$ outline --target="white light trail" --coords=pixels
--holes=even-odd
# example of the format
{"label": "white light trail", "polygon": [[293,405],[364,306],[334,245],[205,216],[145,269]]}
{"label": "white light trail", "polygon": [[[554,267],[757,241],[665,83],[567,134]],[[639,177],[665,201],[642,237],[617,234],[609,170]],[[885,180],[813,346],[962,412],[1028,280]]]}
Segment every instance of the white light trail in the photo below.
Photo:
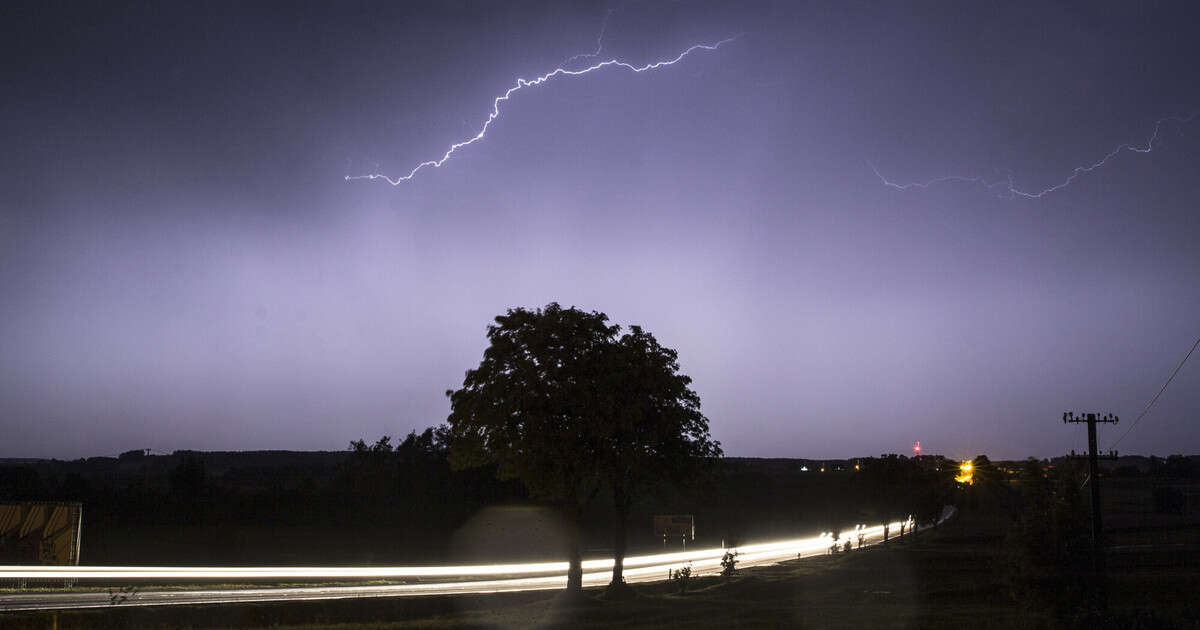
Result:
{"label": "white light trail", "polygon": [[440,158],[423,162],[414,167],[407,175],[393,177],[379,173],[345,176],[345,181],[382,179],[394,186],[411,179],[420,171],[428,167],[439,168],[459,149],[470,145],[484,138],[490,126],[500,115],[500,103],[507,101],[517,92],[526,87],[536,87],[558,76],[579,76],[610,67],[624,68],[635,73],[641,73],[676,64],[692,53],[698,50],[713,51],[739,38],[741,33],[718,41],[712,44],[697,44],[689,47],[673,58],[658,61],[639,66],[615,58],[597,63],[581,69],[568,69],[561,66],[547,73],[532,79],[518,78],[515,84],[493,100],[493,107],[479,130],[475,135],[451,145]]}
{"label": "white light trail", "polygon": [[[494,576],[542,576],[548,579],[556,579],[567,572],[568,562],[544,562],[540,563],[397,567],[164,567],[142,566],[0,566],[0,580],[7,579],[259,579],[334,578],[341,579],[466,578]],[[627,573],[633,575],[650,575],[691,563],[695,569],[716,567],[727,550],[723,548],[707,548],[688,551],[627,557],[623,563]],[[769,559],[784,559],[826,550],[833,540],[827,533],[817,536],[741,546],[737,548],[740,563],[752,563]],[[585,573],[612,570],[613,558],[583,560],[582,567]],[[881,536],[884,528],[880,525],[851,531],[861,531],[869,538]],[[894,530],[899,529],[900,522],[889,525]]]}
{"label": "white light trail", "polygon": [[[216,580],[246,578],[289,580],[300,578],[408,578],[392,584],[284,585],[266,585],[247,588],[194,588],[173,589],[137,588],[136,595],[118,602],[101,590],[74,590],[0,593],[0,612],[141,606],[225,604],[241,602],[304,601],[372,597],[392,597],[533,591],[565,588],[567,562],[439,567],[96,567],[0,566],[0,579],[35,581],[106,579],[111,583],[137,578]],[[727,549],[711,548],[672,553],[627,557],[624,574],[628,583],[654,582],[668,579],[669,572],[689,565],[693,576],[714,575],[722,573],[721,559]],[[740,569],[829,553],[834,540],[828,532],[818,536],[735,547]],[[591,559],[583,562],[583,586],[600,587],[610,582],[613,559]],[[864,545],[875,545],[883,540],[883,526],[867,527],[860,526],[847,530],[840,543],[862,536]],[[947,507],[938,522],[950,518],[955,509]],[[897,530],[899,522],[889,524],[890,529]]]}
{"label": "white light trail", "polygon": [[868,161],[869,165],[883,185],[899,190],[926,189],[939,184],[956,182],[977,184],[1005,199],[1021,198],[1037,199],[1067,187],[1080,177],[1102,167],[1124,151],[1147,154],[1153,151],[1164,125],[1170,123],[1181,125],[1189,123],[1200,115],[1200,111],[1184,117],[1178,116],[1163,117],[1156,121],[1153,131],[1144,146],[1127,143],[1118,145],[1098,160],[1075,167],[1065,179],[1051,186],[1038,190],[1024,190],[1017,187],[1013,181],[1011,172],[1005,171],[1005,177],[990,181],[986,177],[980,176],[951,175],[934,178],[923,182],[897,183],[890,180],[884,176],[874,164]]}

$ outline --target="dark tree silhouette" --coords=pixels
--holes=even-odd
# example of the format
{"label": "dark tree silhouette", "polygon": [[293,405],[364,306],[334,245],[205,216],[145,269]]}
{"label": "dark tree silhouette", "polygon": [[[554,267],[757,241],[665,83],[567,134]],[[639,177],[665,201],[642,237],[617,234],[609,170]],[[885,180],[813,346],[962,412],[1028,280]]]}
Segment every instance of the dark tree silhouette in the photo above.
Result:
{"label": "dark tree silhouette", "polygon": [[600,489],[602,444],[596,432],[609,414],[601,381],[606,347],[613,345],[619,327],[609,325],[605,314],[564,308],[553,302],[539,310],[511,309],[487,328],[490,343],[478,368],[467,371],[462,389],[447,392],[452,405],[449,417],[450,464],[457,469],[494,464],[500,478],[519,478],[533,497],[560,505],[568,525],[568,592],[579,593],[582,585],[579,520],[582,509]]}
{"label": "dark tree silhouette", "polygon": [[608,406],[599,429],[601,441],[601,467],[612,492],[615,513],[613,587],[623,585],[623,561],[627,547],[627,526],[631,505],[636,496],[656,484],[668,481],[687,486],[713,469],[715,460],[721,456],[720,444],[710,439],[707,420],[700,411],[700,398],[690,388],[691,378],[680,373],[675,350],[661,346],[653,336],[638,326],[631,326],[630,332],[606,348],[602,394]]}
{"label": "dark tree silhouette", "polygon": [[568,590],[578,591],[581,585],[578,522],[580,511],[602,487],[612,489],[615,514],[613,585],[623,585],[623,561],[627,546],[627,522],[633,500],[653,485],[667,481],[683,484],[702,476],[721,453],[719,444],[709,439],[708,420],[701,414],[699,397],[689,387],[691,378],[679,373],[676,351],[661,346],[653,336],[636,325],[618,339],[620,327],[608,325],[605,314],[563,308],[553,303],[541,310],[512,309],[487,330],[491,342],[478,369],[468,371],[462,390],[450,392],[452,411],[450,417],[451,464],[457,467],[496,464],[499,476],[520,478],[533,496],[554,501],[563,507],[570,529]]}
{"label": "dark tree silhouette", "polygon": [[892,534],[889,524],[894,521],[902,519],[912,512],[912,494],[915,470],[915,466],[904,456],[893,454],[885,454],[877,458],[868,458],[862,461],[862,471],[858,476],[864,484],[868,502],[872,507],[876,521],[884,527],[884,545],[888,543]]}
{"label": "dark tree silhouette", "polygon": [[371,445],[362,440],[358,440],[350,442],[350,453],[343,465],[344,488],[348,502],[347,509],[370,515],[374,518],[385,518],[395,505],[397,482],[395,456],[390,436],[384,435]]}
{"label": "dark tree silhouette", "polygon": [[923,469],[919,468],[915,474],[915,485],[912,493],[913,497],[912,514],[916,525],[923,527],[936,526],[945,505],[951,503],[954,489],[954,477],[956,469],[950,462],[940,468],[927,467]]}

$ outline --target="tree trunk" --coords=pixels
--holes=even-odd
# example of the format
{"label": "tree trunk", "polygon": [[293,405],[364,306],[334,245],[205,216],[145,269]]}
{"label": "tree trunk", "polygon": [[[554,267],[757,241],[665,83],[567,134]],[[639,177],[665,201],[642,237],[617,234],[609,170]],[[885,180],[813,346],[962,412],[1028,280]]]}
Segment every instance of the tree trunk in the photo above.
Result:
{"label": "tree trunk", "polygon": [[582,568],[580,542],[580,506],[575,503],[570,503],[565,507],[567,526],[567,548],[569,563],[567,589],[568,594],[580,594],[582,589]]}
{"label": "tree trunk", "polygon": [[629,509],[629,500],[624,491],[618,486],[614,490],[614,507],[616,519],[614,537],[614,561],[611,585],[618,586],[624,583],[623,574],[623,563],[627,548],[627,525]]}

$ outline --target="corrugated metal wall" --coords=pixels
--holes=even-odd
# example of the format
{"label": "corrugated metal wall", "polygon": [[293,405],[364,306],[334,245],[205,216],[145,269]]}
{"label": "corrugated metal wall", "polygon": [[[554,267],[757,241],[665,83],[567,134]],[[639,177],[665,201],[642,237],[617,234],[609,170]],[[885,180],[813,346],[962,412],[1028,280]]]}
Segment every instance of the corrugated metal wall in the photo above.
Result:
{"label": "corrugated metal wall", "polygon": [[78,503],[23,502],[0,504],[0,557],[7,562],[19,564],[78,565],[82,506]]}

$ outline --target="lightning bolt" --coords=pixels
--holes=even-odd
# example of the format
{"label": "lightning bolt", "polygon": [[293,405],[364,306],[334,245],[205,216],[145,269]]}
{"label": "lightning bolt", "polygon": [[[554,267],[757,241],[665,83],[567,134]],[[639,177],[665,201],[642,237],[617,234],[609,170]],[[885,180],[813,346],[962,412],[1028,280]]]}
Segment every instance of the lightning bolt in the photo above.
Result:
{"label": "lightning bolt", "polygon": [[695,51],[713,51],[740,38],[743,34],[737,34],[710,44],[696,44],[687,48],[674,57],[638,66],[614,58],[579,69],[570,69],[560,66],[549,72],[532,79],[518,78],[515,84],[493,100],[491,111],[476,134],[451,145],[440,158],[423,162],[415,166],[407,175],[392,177],[379,173],[345,176],[345,181],[382,179],[394,186],[412,179],[420,171],[428,167],[439,168],[457,151],[483,139],[492,123],[500,116],[500,104],[509,100],[514,94],[527,87],[537,87],[559,76],[575,77],[611,67],[623,68],[635,73],[643,73],[676,64]]}
{"label": "lightning bolt", "polygon": [[609,20],[613,13],[613,9],[609,9],[602,21],[600,29],[596,41],[597,46],[594,52],[574,55],[565,60],[560,65],[565,66],[579,59],[593,59],[599,57],[603,49],[603,40]]}
{"label": "lightning bolt", "polygon": [[1164,126],[1168,124],[1184,125],[1200,116],[1200,111],[1184,117],[1174,116],[1160,118],[1155,124],[1152,133],[1143,146],[1127,143],[1118,145],[1098,160],[1075,167],[1065,179],[1051,186],[1038,190],[1026,190],[1016,187],[1010,171],[998,171],[1004,175],[991,180],[982,176],[949,175],[935,178],[922,182],[898,183],[887,179],[872,162],[866,161],[883,185],[899,190],[926,189],[939,184],[955,182],[977,184],[1003,198],[1012,199],[1018,198],[1037,199],[1066,188],[1079,178],[1104,166],[1123,152],[1142,153],[1151,153],[1154,149]]}

